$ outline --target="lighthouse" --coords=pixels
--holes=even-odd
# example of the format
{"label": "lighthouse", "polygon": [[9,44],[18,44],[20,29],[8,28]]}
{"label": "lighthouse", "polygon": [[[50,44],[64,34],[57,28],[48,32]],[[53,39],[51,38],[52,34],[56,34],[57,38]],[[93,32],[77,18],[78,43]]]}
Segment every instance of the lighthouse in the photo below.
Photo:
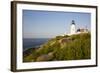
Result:
{"label": "lighthouse", "polygon": [[76,28],[75,21],[73,19],[71,23],[70,33],[71,35],[76,33]]}

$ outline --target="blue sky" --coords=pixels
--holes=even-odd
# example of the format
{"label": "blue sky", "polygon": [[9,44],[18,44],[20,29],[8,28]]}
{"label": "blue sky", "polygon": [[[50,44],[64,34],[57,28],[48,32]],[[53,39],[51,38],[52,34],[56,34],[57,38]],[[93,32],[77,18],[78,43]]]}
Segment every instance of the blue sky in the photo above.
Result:
{"label": "blue sky", "polygon": [[49,11],[45,11],[29,10],[23,10],[23,38],[51,38],[56,36],[70,33],[70,29],[71,21],[74,20],[76,24],[76,28],[83,28],[87,27],[90,31],[91,24],[90,21],[91,23],[91,15],[90,13],[86,13],[70,12],[63,12]]}

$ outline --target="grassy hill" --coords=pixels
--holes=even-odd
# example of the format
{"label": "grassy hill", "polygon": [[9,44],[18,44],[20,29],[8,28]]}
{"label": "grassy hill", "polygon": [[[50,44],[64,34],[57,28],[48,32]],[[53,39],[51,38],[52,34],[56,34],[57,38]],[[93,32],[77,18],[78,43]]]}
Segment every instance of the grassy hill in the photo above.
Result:
{"label": "grassy hill", "polygon": [[62,36],[56,36],[55,38],[51,39],[47,42],[44,44],[40,46],[41,47],[37,49],[33,49],[31,48],[27,50],[23,53],[23,62],[35,62],[39,61],[37,62],[42,61],[54,61],[69,60],[77,60],[86,59],[90,59],[91,57],[91,34],[89,33],[82,33],[78,34],[69,36],[68,35]]}

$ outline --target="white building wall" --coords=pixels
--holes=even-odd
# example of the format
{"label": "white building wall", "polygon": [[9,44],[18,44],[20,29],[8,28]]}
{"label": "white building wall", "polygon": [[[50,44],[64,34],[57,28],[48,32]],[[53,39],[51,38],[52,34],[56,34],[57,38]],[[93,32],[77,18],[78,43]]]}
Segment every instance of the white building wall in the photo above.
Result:
{"label": "white building wall", "polygon": [[71,27],[70,33],[71,35],[76,33],[76,28],[74,24],[72,24]]}

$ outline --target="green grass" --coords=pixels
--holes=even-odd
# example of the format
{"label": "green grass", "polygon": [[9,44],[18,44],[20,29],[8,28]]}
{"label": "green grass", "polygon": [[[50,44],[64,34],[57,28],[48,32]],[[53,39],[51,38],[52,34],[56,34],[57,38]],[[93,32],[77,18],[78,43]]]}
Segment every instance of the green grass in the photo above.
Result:
{"label": "green grass", "polygon": [[41,60],[40,61],[53,61],[57,60],[55,61],[64,60],[77,60],[86,59],[90,59],[91,57],[91,34],[89,33],[82,33],[80,34],[75,35],[67,36],[69,35],[61,36],[57,36],[57,37],[50,40],[46,43],[41,46],[40,48],[36,49],[28,55],[23,57],[23,62],[35,62],[40,60],[36,60],[39,58],[42,58],[44,54],[45,55],[48,57],[49,57],[49,52],[50,53],[52,53],[50,56],[53,56],[49,59],[44,58]]}

